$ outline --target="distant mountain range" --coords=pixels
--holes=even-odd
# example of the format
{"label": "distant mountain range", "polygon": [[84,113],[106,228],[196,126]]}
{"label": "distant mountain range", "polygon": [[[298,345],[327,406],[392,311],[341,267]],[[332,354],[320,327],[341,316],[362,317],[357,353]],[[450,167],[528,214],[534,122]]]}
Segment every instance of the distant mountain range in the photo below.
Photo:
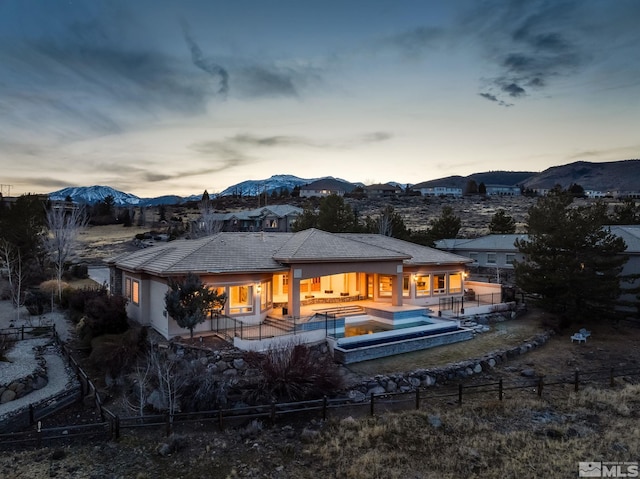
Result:
{"label": "distant mountain range", "polygon": [[[493,171],[477,173],[467,176],[454,176],[428,181],[409,186],[419,187],[450,186],[464,188],[470,180],[487,185],[495,185],[522,186],[528,188],[551,188],[557,184],[565,188],[574,183],[581,185],[585,190],[606,191],[631,191],[640,192],[640,160],[634,159],[600,163],[586,162],[582,161],[560,166],[552,167],[540,173],[534,172]],[[92,186],[88,187],[70,187],[49,193],[50,199],[62,201],[69,197],[75,202],[94,204],[103,200],[108,196],[112,196],[116,205],[123,206],[127,205],[146,206],[168,205],[200,200],[202,193],[186,197],[170,195],[153,198],[140,198],[134,195],[116,190],[108,186]],[[315,181],[321,178],[305,179],[290,175],[276,175],[262,180],[249,180],[230,186],[215,196],[256,196],[262,193],[270,194],[274,191],[289,190]],[[390,181],[394,186],[400,183]],[[354,185],[362,186],[361,182]]]}

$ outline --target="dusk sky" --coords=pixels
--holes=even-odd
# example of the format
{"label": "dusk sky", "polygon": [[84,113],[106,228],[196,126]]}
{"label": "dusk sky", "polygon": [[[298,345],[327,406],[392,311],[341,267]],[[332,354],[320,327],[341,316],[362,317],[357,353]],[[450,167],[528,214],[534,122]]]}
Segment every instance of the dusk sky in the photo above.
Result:
{"label": "dusk sky", "polygon": [[240,181],[287,173],[306,178],[332,176],[367,184],[391,181],[409,183],[491,170],[536,171],[576,161],[610,161],[640,157],[640,0],[515,1],[241,0],[0,0],[0,184],[11,185],[11,196],[29,192],[47,193],[67,186],[107,185],[142,197],[199,194],[206,188],[212,194]]}

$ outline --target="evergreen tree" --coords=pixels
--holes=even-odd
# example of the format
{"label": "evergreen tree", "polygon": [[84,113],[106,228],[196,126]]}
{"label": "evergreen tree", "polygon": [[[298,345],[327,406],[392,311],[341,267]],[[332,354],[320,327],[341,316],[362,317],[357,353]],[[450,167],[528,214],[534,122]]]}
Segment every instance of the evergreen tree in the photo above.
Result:
{"label": "evergreen tree", "polygon": [[312,202],[311,201],[307,201],[304,206],[302,214],[300,214],[292,226],[292,231],[296,232],[305,230],[311,228],[316,228],[318,223],[318,215],[316,212]]}
{"label": "evergreen tree", "polygon": [[507,215],[504,209],[499,209],[493,216],[489,225],[489,230],[491,234],[512,234],[516,232],[516,227],[515,220],[511,216]]}
{"label": "evergreen tree", "polygon": [[469,180],[468,180],[464,190],[464,194],[467,195],[473,195],[478,193],[478,186],[475,180],[471,179]]}
{"label": "evergreen tree", "polygon": [[356,217],[349,205],[346,204],[341,196],[333,194],[321,199],[319,207],[317,227],[322,230],[335,233],[338,232],[352,232],[356,231]]}
{"label": "evergreen tree", "polygon": [[440,217],[431,221],[430,223],[429,236],[432,242],[442,239],[449,238],[455,238],[457,235],[461,227],[461,221],[459,217],[455,215],[452,207],[448,206],[443,206]]}
{"label": "evergreen tree", "polygon": [[203,284],[198,276],[190,272],[184,279],[178,280],[171,278],[169,280],[169,289],[165,296],[165,307],[169,316],[174,319],[179,326],[183,328],[189,329],[191,339],[193,339],[193,329],[205,320],[208,312],[213,309],[222,309],[226,301],[226,296],[224,293],[220,294]]}
{"label": "evergreen tree", "polygon": [[486,188],[486,184],[485,186],[484,182],[481,182],[478,187],[478,194],[482,195],[486,195],[487,191]]}
{"label": "evergreen tree", "polygon": [[605,317],[614,315],[614,307],[621,292],[620,273],[628,258],[623,255],[626,245],[622,239],[614,235],[604,226],[607,222],[606,205],[600,202],[590,206],[572,207],[572,196],[569,192],[554,190],[546,197],[539,199],[536,205],[530,208],[528,219],[528,240],[517,240],[516,245],[526,258],[523,262],[515,262],[516,283],[523,291],[536,295],[539,303],[544,309],[558,314],[567,322],[588,316]]}
{"label": "evergreen tree", "polygon": [[631,225],[640,224],[640,207],[636,204],[635,200],[627,198],[628,199],[623,200],[622,204],[614,205],[613,209],[613,213],[610,218],[610,224],[623,225]]}
{"label": "evergreen tree", "polygon": [[25,264],[32,262],[43,264],[46,256],[43,249],[43,243],[46,227],[45,203],[37,195],[22,195],[12,203],[7,203],[0,211],[0,239],[4,239],[16,247],[20,256]]}
{"label": "evergreen tree", "polygon": [[572,183],[574,184],[571,184],[568,190],[571,195],[577,198],[582,198],[586,197],[586,195],[583,187],[576,183]]}

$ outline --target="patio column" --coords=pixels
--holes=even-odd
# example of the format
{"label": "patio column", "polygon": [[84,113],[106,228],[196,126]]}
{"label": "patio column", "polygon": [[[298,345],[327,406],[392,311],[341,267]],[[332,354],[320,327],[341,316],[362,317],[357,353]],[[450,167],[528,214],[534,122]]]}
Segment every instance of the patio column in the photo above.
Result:
{"label": "patio column", "polygon": [[289,274],[290,282],[289,280],[288,298],[289,314],[295,318],[300,318],[300,283],[302,275],[302,270],[293,268]]}
{"label": "patio column", "polygon": [[402,266],[397,267],[400,271],[396,275],[396,277],[392,285],[392,306],[403,306],[403,277]]}

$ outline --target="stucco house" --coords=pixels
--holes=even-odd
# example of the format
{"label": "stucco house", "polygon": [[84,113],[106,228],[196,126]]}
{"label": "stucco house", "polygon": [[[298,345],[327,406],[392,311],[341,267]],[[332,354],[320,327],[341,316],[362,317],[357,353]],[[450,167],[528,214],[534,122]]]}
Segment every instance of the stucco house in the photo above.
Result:
{"label": "stucco house", "polygon": [[356,185],[333,178],[322,178],[300,187],[299,196],[302,197],[324,197],[332,195],[343,196],[347,193],[349,193],[355,189]]}
{"label": "stucco house", "polygon": [[389,197],[394,197],[402,193],[402,188],[396,185],[388,184],[374,184],[365,186],[364,189],[368,197],[374,198]]}
{"label": "stucco house", "polygon": [[436,241],[435,246],[439,249],[464,256],[469,258],[474,261],[470,266],[482,268],[496,268],[513,269],[513,261],[523,261],[524,257],[515,246],[515,240],[526,240],[528,236],[524,234],[494,234],[472,239],[444,239]]}
{"label": "stucco house", "polygon": [[[470,265],[471,272],[475,270],[488,272],[502,270],[503,275],[513,269],[513,261],[523,261],[526,257],[516,248],[515,243],[516,239],[527,240],[529,235],[523,234],[506,234],[504,235],[488,235],[473,239],[444,239],[436,242],[436,248],[459,255],[467,257],[473,261]],[[605,227],[610,229],[611,233],[621,238],[626,242],[627,248],[624,253],[629,258],[622,272],[622,276],[640,275],[640,225],[613,225]],[[632,282],[625,281],[622,285],[626,290],[640,285],[640,279],[636,279]],[[638,300],[633,293],[620,297],[626,301],[637,304]],[[630,307],[629,310],[637,310],[637,308]]]}
{"label": "stucco house", "polygon": [[[301,317],[303,308],[309,304],[366,301],[394,307],[410,305],[425,309],[445,298],[463,296],[465,266],[471,262],[468,258],[377,234],[332,234],[314,228],[295,233],[277,233],[261,232],[233,233],[223,232],[196,240],[177,240],[167,244],[117,256],[109,260],[111,292],[122,294],[129,299],[127,310],[130,318],[153,328],[167,339],[186,333],[166,312],[164,298],[168,288],[168,278],[183,276],[190,272],[198,274],[205,285],[227,294],[225,309],[220,314],[239,320],[248,325],[258,325],[272,315],[277,322]],[[211,332],[213,325],[206,321],[195,328],[196,333]]]}
{"label": "stucco house", "polygon": [[[249,231],[291,232],[293,224],[303,211],[301,208],[290,205],[270,205],[251,210],[244,210],[235,212],[221,213],[209,213],[207,221],[212,221],[218,224],[217,230],[226,232]],[[194,228],[198,229],[200,222],[205,221],[201,218],[194,221]]]}

